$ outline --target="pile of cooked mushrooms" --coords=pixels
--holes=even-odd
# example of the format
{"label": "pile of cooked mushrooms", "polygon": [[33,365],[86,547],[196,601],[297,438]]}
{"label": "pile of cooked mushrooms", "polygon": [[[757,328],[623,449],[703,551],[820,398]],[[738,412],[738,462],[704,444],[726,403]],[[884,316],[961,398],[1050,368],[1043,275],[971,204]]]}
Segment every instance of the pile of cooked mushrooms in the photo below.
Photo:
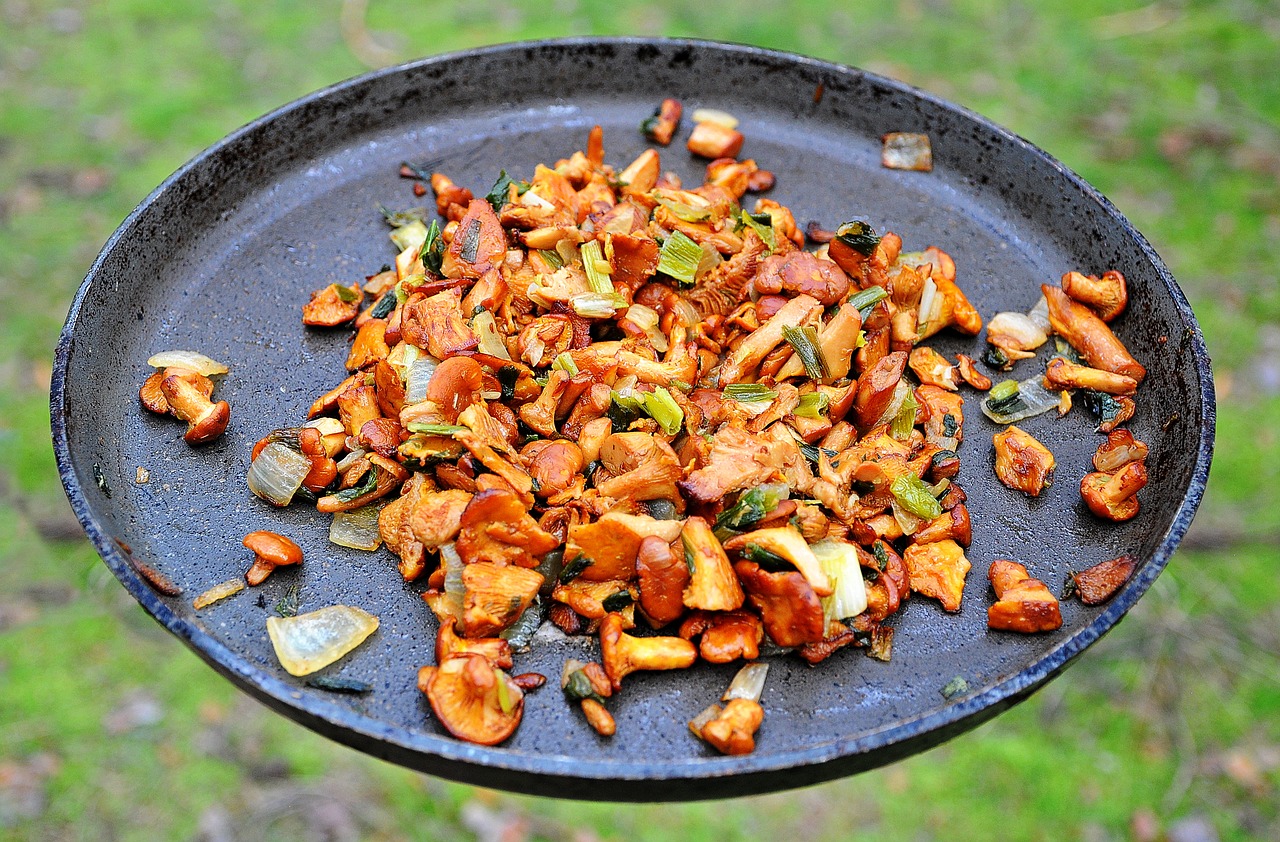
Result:
{"label": "pile of cooked mushrooms", "polygon": [[[964,492],[956,482],[964,420],[959,385],[990,390],[992,382],[963,354],[955,366],[921,342],[947,328],[977,336],[984,322],[956,283],[956,265],[939,247],[907,253],[900,238],[855,218],[832,231],[800,228],[788,207],[747,194],[771,188],[774,176],[738,154],[743,140],[728,114],[700,111],[688,148],[709,160],[703,184],[683,185],[651,147],[621,170],[606,165],[601,128],[592,128],[584,151],[535,170],[527,183],[502,175],[487,197],[406,164],[402,175],[429,181],[443,225],[423,210],[388,214],[395,264],[355,285],[329,284],[302,308],[307,325],[356,327],[343,381],[315,400],[304,426],[274,431],[256,445],[248,480],[254,493],[278,506],[304,495],[335,517],[330,539],[346,546],[393,551],[404,580],[425,582],[424,598],[439,620],[435,665],[423,667],[417,680],[443,727],[460,738],[487,745],[502,742],[519,726],[524,694],[544,678],[506,673],[545,622],[570,635],[598,635],[600,663],[566,662],[560,686],[602,736],[615,732],[605,701],[635,672],[755,659],[781,647],[815,664],[850,645],[887,661],[894,631],[886,622],[913,592],[959,611],[971,533]],[[724,753],[752,751],[764,672],[749,668],[725,697],[689,727]],[[1056,628],[1057,601],[1019,565],[1001,561],[992,616],[1014,616],[1016,631]],[[656,144],[668,144],[682,116],[679,103],[667,99],[643,128]],[[1103,389],[1136,379],[1131,370],[1100,383],[1070,361],[1051,384]],[[1049,299],[1052,327],[1074,345],[1075,300]],[[1017,318],[991,340],[1010,360],[1027,354]],[[1019,474],[1022,491],[1037,494],[1053,471]],[[1089,345],[1084,358],[1105,370],[1115,348]],[[1048,595],[1053,609],[1023,607]]]}

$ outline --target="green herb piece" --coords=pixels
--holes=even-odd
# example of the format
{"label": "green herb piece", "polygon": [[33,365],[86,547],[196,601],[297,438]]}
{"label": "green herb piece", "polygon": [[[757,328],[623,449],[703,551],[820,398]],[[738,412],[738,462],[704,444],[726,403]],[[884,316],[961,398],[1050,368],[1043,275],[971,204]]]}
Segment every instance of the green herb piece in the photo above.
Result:
{"label": "green herb piece", "polygon": [[604,610],[609,613],[621,611],[634,602],[633,598],[628,590],[622,590],[610,595],[602,600],[601,604]]}
{"label": "green herb piece", "polygon": [[685,286],[693,286],[697,268],[702,259],[703,253],[701,247],[686,235],[679,231],[674,231],[663,244],[660,253],[657,271],[667,275]]}
{"label": "green herb piece", "polygon": [[812,392],[800,396],[799,403],[793,412],[796,417],[818,418],[829,410],[830,398],[826,392]]}
{"label": "green herb piece", "polygon": [[394,310],[398,303],[395,288],[382,295],[374,305],[370,311],[370,318],[385,318]]}
{"label": "green herb piece", "polygon": [[868,657],[887,663],[891,658],[894,627],[877,624],[870,633],[870,641],[867,653]]}
{"label": "green herb piece", "polygon": [[743,209],[739,216],[741,226],[751,228],[768,247],[771,252],[776,248],[776,239],[774,230],[772,226],[772,218],[766,213],[752,215]]}
{"label": "green herb piece", "polygon": [[482,224],[480,218],[473,218],[468,224],[466,228],[460,231],[455,237],[461,244],[459,258],[466,263],[473,263],[477,259],[480,235],[482,228]]}
{"label": "green herb piece", "polygon": [[1108,423],[1113,422],[1122,410],[1122,404],[1111,395],[1093,390],[1081,390],[1081,397],[1087,410],[1098,418],[1101,423]]}
{"label": "green herb piece", "polygon": [[931,463],[933,467],[939,467],[942,463],[951,459],[956,458],[957,454],[953,451],[949,450],[940,450],[931,456]]}
{"label": "green herb piece", "polygon": [[358,301],[361,297],[359,293],[354,291],[350,288],[342,284],[336,283],[332,284],[339,299],[344,303],[352,303]]}
{"label": "green herb piece", "polygon": [[554,370],[561,370],[567,372],[572,377],[578,376],[579,370],[571,355],[567,352],[561,352],[554,360],[551,367]]}
{"label": "green herb piece", "polygon": [[762,568],[771,572],[782,572],[794,570],[795,566],[787,559],[754,543],[749,542],[744,546],[742,553],[743,557],[757,564]]}
{"label": "green herb piece", "polygon": [[904,473],[893,480],[889,489],[901,507],[917,517],[927,520],[932,520],[940,516],[942,512],[940,504],[931,494],[927,485],[912,473]]}
{"label": "green herb piece", "polygon": [[375,490],[377,483],[377,476],[378,468],[371,467],[366,472],[357,485],[336,492],[332,495],[336,501],[345,503],[356,499]]}
{"label": "green herb piece", "polygon": [[1069,572],[1064,579],[1058,598],[1064,601],[1076,595],[1078,588],[1075,572]]}
{"label": "green herb piece", "polygon": [[837,451],[820,447],[800,441],[796,443],[804,457],[816,465],[820,463],[820,455],[825,453],[829,459],[833,459],[837,456]]}
{"label": "green herb piece", "polygon": [[944,436],[949,437],[955,436],[959,429],[959,423],[953,414],[947,413],[943,415],[943,432]]}
{"label": "green herb piece", "polygon": [[694,223],[709,221],[711,214],[708,208],[700,208],[665,197],[655,197],[655,200],[682,221]]}
{"label": "green herb piece", "polygon": [[816,329],[812,326],[798,327],[787,325],[782,328],[784,338],[792,347],[800,358],[808,377],[815,380],[826,379],[829,370],[821,349]]}
{"label": "green herb piece", "polygon": [[441,230],[437,220],[433,219],[428,228],[422,249],[420,254],[420,258],[426,270],[435,276],[440,277],[445,248],[445,244],[441,235]]}
{"label": "green herb piece", "polygon": [[497,377],[501,391],[501,395],[500,399],[504,402],[514,399],[515,390],[520,374],[520,368],[514,365],[504,365],[497,371]]}
{"label": "green herb piece", "polygon": [[861,220],[853,220],[842,225],[837,229],[836,238],[845,245],[863,255],[869,258],[874,253],[880,242],[881,238],[870,224]]}
{"label": "green herb piece", "polygon": [[112,496],[112,492],[102,468],[99,464],[94,464],[92,468],[92,472],[95,484],[109,500]]}
{"label": "green herb piece", "polygon": [[777,392],[761,384],[734,383],[725,387],[723,391],[726,396],[741,403],[748,403],[771,402],[777,398]]}
{"label": "green herb piece", "polygon": [[604,260],[599,240],[591,240],[581,246],[580,251],[589,287],[595,293],[611,295],[616,293],[610,273],[610,264]]}
{"label": "green herb piece", "polygon": [[589,678],[582,669],[578,669],[569,674],[563,688],[565,694],[571,701],[580,701],[586,699],[593,699],[603,704],[603,699],[596,693]]}
{"label": "green herb piece", "polygon": [[695,575],[697,566],[696,561],[696,554],[693,546],[682,530],[681,537],[685,562],[688,570],[691,576]]}
{"label": "green herb piece", "polygon": [[1002,369],[1009,364],[1009,359],[1006,353],[1001,349],[991,345],[982,355],[982,361],[989,366],[996,369]]}
{"label": "green herb piece", "polygon": [[659,386],[649,393],[645,394],[643,404],[646,413],[658,423],[664,433],[668,435],[676,435],[680,430],[684,421],[683,411],[666,388]]}
{"label": "green herb piece", "polygon": [[723,511],[717,516],[714,526],[718,538],[720,532],[740,532],[748,529],[776,507],[789,493],[788,487],[781,483],[773,483],[755,487],[743,492],[733,506]]}
{"label": "green herb piece", "polygon": [[682,380],[671,380],[671,385],[682,392],[687,394],[693,390],[693,385]]}
{"label": "green herb piece", "polygon": [[868,317],[872,309],[881,301],[888,297],[889,293],[884,287],[873,285],[855,294],[848,299],[848,304],[859,310],[863,320]]}
{"label": "green herb piece", "polygon": [[425,225],[428,215],[426,207],[414,207],[399,211],[393,211],[380,204],[379,209],[387,223],[394,228],[403,228],[417,223]]}
{"label": "green herb piece", "polygon": [[406,428],[412,433],[423,433],[432,435],[449,436],[468,430],[468,428],[461,425],[439,424],[433,423],[411,422]]}
{"label": "green herb piece", "polygon": [[310,678],[305,682],[309,687],[335,692],[353,694],[363,694],[371,692],[373,688],[371,684],[354,679],[331,676],[318,675]]}
{"label": "green herb piece", "polygon": [[534,635],[543,622],[544,616],[543,605],[539,599],[535,598],[534,602],[525,609],[513,624],[500,632],[499,637],[506,640],[513,649],[522,651],[528,648]]}
{"label": "green herb piece", "polygon": [[956,676],[943,687],[940,691],[944,698],[949,700],[955,696],[966,693],[971,689],[968,683],[962,676]]}
{"label": "green herb piece", "polygon": [[539,253],[553,269],[558,269],[563,268],[564,262],[559,253],[553,250],[540,249]]}
{"label": "green herb piece", "polygon": [[503,169],[492,188],[485,197],[493,208],[495,213],[499,213],[508,202],[509,198],[509,188],[514,182]]}
{"label": "green herb piece", "polygon": [[593,564],[594,560],[584,555],[578,555],[566,564],[562,570],[559,578],[560,584],[567,584],[577,578],[585,569]]}
{"label": "green herb piece", "polygon": [[879,569],[882,573],[886,569],[889,562],[889,558],[883,540],[876,540],[872,545],[871,552],[877,563]]}
{"label": "green herb piece", "polygon": [[275,604],[274,609],[275,613],[281,617],[292,617],[297,615],[300,603],[300,585],[296,580],[286,592],[282,598]]}
{"label": "green herb piece", "polygon": [[891,422],[890,431],[892,438],[899,441],[906,441],[910,439],[915,422],[915,417],[919,406],[912,393],[908,392],[902,404],[900,409]]}
{"label": "green herb piece", "polygon": [[987,409],[991,412],[999,414],[1007,412],[1017,405],[1021,398],[1019,383],[1014,380],[1010,379],[1001,382],[991,389],[985,401]]}

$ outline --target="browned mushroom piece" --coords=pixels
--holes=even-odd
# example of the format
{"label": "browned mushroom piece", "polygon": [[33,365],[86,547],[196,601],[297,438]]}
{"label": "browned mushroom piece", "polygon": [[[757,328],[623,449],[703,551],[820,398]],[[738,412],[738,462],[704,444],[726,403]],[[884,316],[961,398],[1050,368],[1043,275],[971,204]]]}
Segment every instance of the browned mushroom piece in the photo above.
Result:
{"label": "browned mushroom piece", "polygon": [[524,692],[506,673],[494,666],[481,654],[469,653],[447,658],[437,666],[424,666],[419,670],[417,683],[420,690],[425,693],[437,718],[445,729],[455,737],[482,745],[495,745],[509,738],[521,722]]}
{"label": "browned mushroom piece", "polygon": [[765,571],[756,562],[740,560],[733,567],[751,604],[761,613],[764,626],[771,639],[780,646],[788,647],[820,642],[824,639],[826,629],[821,602],[803,575],[797,571],[775,572]]}
{"label": "browned mushroom piece", "polygon": [[860,376],[853,404],[853,414],[859,431],[866,431],[878,422],[891,403],[895,389],[901,379],[909,356],[904,352],[898,351],[892,353],[885,357]]}
{"label": "browned mushroom piece", "polygon": [[683,669],[690,667],[697,659],[697,649],[693,644],[678,637],[665,636],[653,637],[637,637],[626,634],[623,629],[623,619],[618,613],[609,613],[600,625],[600,640],[603,665],[615,691],[620,689],[623,678],[636,671]]}
{"label": "browned mushroom piece", "polygon": [[1054,331],[1065,339],[1092,367],[1127,376],[1140,384],[1147,373],[1145,368],[1136,361],[1103,320],[1087,307],[1073,300],[1060,288],[1042,284],[1041,288],[1048,303],[1050,323]]}
{"label": "browned mushroom piece", "polygon": [[700,517],[691,517],[686,520],[680,534],[685,561],[690,570],[691,577],[683,595],[683,603],[687,608],[711,611],[729,611],[737,609],[744,603],[744,593],[724,549],[705,520]]}
{"label": "browned mushroom piece", "polygon": [[442,663],[452,656],[466,654],[480,654],[493,666],[502,669],[510,669],[513,665],[512,651],[509,642],[502,638],[467,638],[459,636],[456,632],[454,623],[442,621],[436,638],[435,657],[437,664]]}
{"label": "browned mushroom piece", "polygon": [[166,377],[178,376],[187,381],[199,391],[207,399],[211,399],[214,384],[209,378],[193,370],[178,366],[169,366],[162,370],[152,373],[145,381],[139,392],[140,401],[146,409],[154,413],[175,415],[164,396],[161,385]]}
{"label": "browned mushroom piece", "polygon": [[542,555],[558,547],[560,542],[539,527],[515,493],[498,489],[491,489],[475,494],[460,516],[460,530],[456,543],[458,552],[468,564],[483,561],[513,564],[529,568],[536,567]]}
{"label": "browned mushroom piece", "polygon": [[649,139],[663,146],[669,144],[682,116],[682,105],[679,100],[672,98],[665,98],[652,116],[642,124],[642,130]]}
{"label": "browned mushroom piece", "polygon": [[910,590],[939,600],[945,610],[955,612],[960,609],[966,576],[971,567],[961,546],[955,540],[943,539],[935,542],[924,544],[913,544],[907,547],[902,556],[909,578]]}
{"label": "browned mushroom piece", "polygon": [[762,723],[765,712],[759,702],[749,699],[737,698],[731,700],[709,721],[701,727],[697,735],[724,754],[731,755],[749,754],[754,751],[755,746],[754,735]]}
{"label": "browned mushroom piece", "polygon": [[462,573],[464,592],[464,635],[470,638],[482,638],[496,634],[514,623],[532,602],[543,582],[543,576],[535,571],[509,564],[480,561],[465,564]]}
{"label": "browned mushroom piece", "polygon": [[462,411],[483,400],[484,373],[479,364],[469,357],[456,356],[445,360],[439,364],[431,377],[426,394],[427,400],[433,402],[446,424],[454,424]]}
{"label": "browned mushroom piece", "polygon": [[1135,439],[1130,431],[1122,428],[1108,433],[1107,440],[1098,447],[1092,459],[1095,470],[1099,472],[1114,473],[1131,462],[1144,461],[1148,454],[1148,448],[1144,443]]}
{"label": "browned mushroom piece", "polygon": [[349,286],[333,283],[312,293],[310,300],[302,309],[302,323],[309,326],[333,327],[352,321],[359,313],[364,294],[358,284]]}
{"label": "browned mushroom piece", "polygon": [[992,386],[992,381],[978,370],[973,359],[963,354],[957,354],[958,368],[962,378],[972,387],[981,391],[989,390]]}
{"label": "browned mushroom piece", "polygon": [[988,624],[990,628],[1028,634],[1056,630],[1063,625],[1058,601],[1043,582],[1030,576],[1024,565],[1016,562],[998,559],[993,562],[989,570],[989,576],[998,601],[988,608]]}
{"label": "browned mushroom piece", "polygon": [[1110,599],[1133,574],[1137,566],[1137,560],[1134,556],[1126,554],[1116,558],[1100,562],[1085,570],[1070,573],[1075,593],[1085,605],[1098,605]]}
{"label": "browned mushroom piece", "polygon": [[1109,270],[1100,278],[1073,271],[1062,275],[1061,285],[1064,292],[1073,299],[1089,307],[1105,322],[1110,322],[1124,312],[1128,302],[1126,279],[1119,271]]}
{"label": "browned mushroom piece", "polygon": [[1037,496],[1052,483],[1056,460],[1050,450],[1032,436],[1019,428],[1012,425],[1004,431],[994,435],[993,440],[996,452],[995,472],[998,479],[1008,487],[1033,497]]}
{"label": "browned mushroom piece", "polygon": [[228,424],[230,411],[227,401],[213,402],[195,385],[180,374],[170,374],[161,381],[160,390],[171,411],[180,419],[188,422],[188,427],[183,439],[190,444],[204,444],[222,435]]}
{"label": "browned mushroom piece", "polygon": [[699,652],[702,659],[710,663],[729,663],[738,659],[753,660],[759,656],[758,648],[763,639],[764,629],[759,617],[745,610],[727,612],[697,612],[688,616],[680,626],[679,637],[690,640],[699,638]]}
{"label": "browned mushroom piece", "polygon": [[655,629],[679,618],[684,612],[683,593],[690,580],[690,572],[683,558],[671,549],[670,543],[657,536],[647,536],[640,544],[636,560],[636,569],[639,595],[638,602],[644,616]]}
{"label": "browned mushroom piece", "polygon": [[1148,477],[1144,462],[1136,461],[1128,463],[1114,474],[1097,472],[1086,474],[1081,481],[1081,495],[1091,512],[1101,518],[1117,522],[1131,519],[1138,514],[1140,507],[1136,494],[1147,484]]}
{"label": "browned mushroom piece", "polygon": [[908,363],[910,367],[922,383],[955,392],[958,388],[956,381],[956,368],[934,349],[926,346],[917,346],[910,353]]}
{"label": "browned mushroom piece", "polygon": [[694,154],[706,158],[714,159],[737,156],[745,139],[742,133],[717,122],[705,121],[696,124],[687,143],[688,150]]}
{"label": "browned mushroom piece", "polygon": [[1056,357],[1047,363],[1044,381],[1046,387],[1054,390],[1083,388],[1115,395],[1132,395],[1137,389],[1137,381],[1128,376],[1090,367],[1078,365],[1060,357]]}
{"label": "browned mushroom piece", "polygon": [[291,539],[270,531],[255,531],[247,534],[242,541],[243,545],[255,554],[254,563],[245,574],[246,582],[255,586],[263,583],[277,567],[302,564],[303,554],[301,548]]}

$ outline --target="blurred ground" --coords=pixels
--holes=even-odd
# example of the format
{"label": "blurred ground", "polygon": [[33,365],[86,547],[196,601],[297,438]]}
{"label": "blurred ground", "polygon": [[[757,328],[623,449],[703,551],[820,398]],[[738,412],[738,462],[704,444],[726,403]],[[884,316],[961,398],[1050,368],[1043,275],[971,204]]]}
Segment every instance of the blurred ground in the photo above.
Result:
{"label": "blurred ground", "polygon": [[[728,2],[688,9],[675,2],[438,3],[125,0],[109,3],[0,0],[0,839],[663,839],[823,839],[1198,840],[1280,838],[1280,483],[1280,258],[1280,7],[1246,0],[1003,3],[966,0],[878,4]],[[51,354],[67,305],[97,250],[128,211],[183,161],[233,128],[297,96],[375,66],[487,43],[553,35],[626,33],[699,36],[791,50],[884,72],[971,107],[1049,150],[1107,194],[1153,242],[1185,289],[1208,335],[1221,400],[1218,451],[1209,493],[1183,550],[1124,623],[1033,700],[941,748],[877,772],[781,795],[684,806],[590,805],[502,795],[442,782],[380,763],[323,740],[241,696],[144,615],[97,560],[64,502],[48,442],[47,395]]]}

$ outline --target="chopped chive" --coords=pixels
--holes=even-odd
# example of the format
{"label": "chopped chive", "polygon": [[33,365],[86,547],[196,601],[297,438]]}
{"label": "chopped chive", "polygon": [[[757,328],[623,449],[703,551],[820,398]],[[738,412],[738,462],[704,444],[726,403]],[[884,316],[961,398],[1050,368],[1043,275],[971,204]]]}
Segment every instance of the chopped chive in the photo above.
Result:
{"label": "chopped chive", "polygon": [[581,246],[580,251],[588,283],[594,293],[611,295],[616,292],[610,275],[609,264],[604,260],[599,241],[591,240]]}
{"label": "chopped chive", "polygon": [[814,392],[801,395],[799,404],[793,411],[794,415],[799,417],[818,418],[829,409],[830,397],[824,392]]}
{"label": "chopped chive", "polygon": [[660,252],[657,271],[671,277],[687,287],[694,283],[697,268],[702,260],[703,252],[700,246],[686,235],[679,231],[674,231],[664,242]]}
{"label": "chopped chive", "polygon": [[820,347],[816,329],[811,326],[797,327],[787,325],[782,328],[784,338],[793,348],[801,360],[807,376],[815,380],[825,379],[828,375],[828,367]]}

